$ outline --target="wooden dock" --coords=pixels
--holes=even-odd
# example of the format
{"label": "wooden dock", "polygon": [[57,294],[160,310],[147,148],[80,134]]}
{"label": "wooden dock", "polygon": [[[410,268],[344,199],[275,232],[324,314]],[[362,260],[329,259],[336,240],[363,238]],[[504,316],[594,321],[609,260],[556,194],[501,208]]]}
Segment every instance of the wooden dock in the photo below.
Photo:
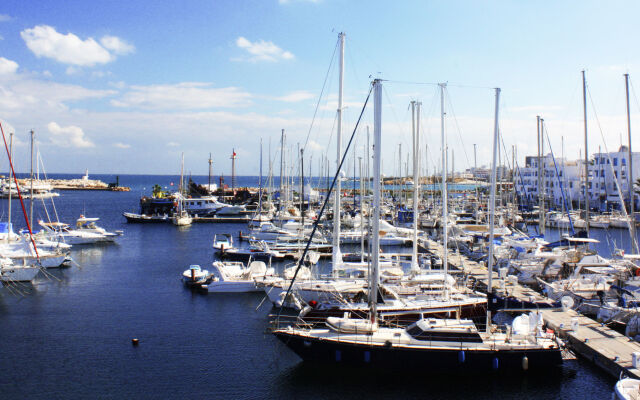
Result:
{"label": "wooden dock", "polygon": [[[632,378],[640,379],[640,369],[633,367],[632,358],[634,353],[640,353],[640,343],[621,334],[602,324],[597,322],[570,309],[564,310],[560,308],[539,308],[541,313],[549,328],[553,329],[559,337],[566,340],[568,347],[578,354],[606,371],[615,378],[619,378],[623,373]],[[487,271],[486,267],[461,255],[450,252],[448,256],[448,261],[451,267],[455,268],[487,286]],[[505,288],[509,295],[528,301],[534,300],[538,302],[551,301],[532,289],[519,284],[506,284]],[[443,245],[428,239],[421,239],[420,243],[422,247],[441,257],[443,253]],[[494,270],[492,280],[493,291],[501,294],[503,282]]]}

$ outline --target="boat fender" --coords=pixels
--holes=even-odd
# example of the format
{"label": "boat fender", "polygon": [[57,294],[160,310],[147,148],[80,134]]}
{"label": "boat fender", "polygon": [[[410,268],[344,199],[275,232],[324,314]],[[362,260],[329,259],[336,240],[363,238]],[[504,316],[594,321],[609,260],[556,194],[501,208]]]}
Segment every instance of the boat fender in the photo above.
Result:
{"label": "boat fender", "polygon": [[458,354],[458,358],[460,363],[464,363],[465,361],[465,352],[464,350],[460,350]]}
{"label": "boat fender", "polygon": [[527,371],[529,368],[529,361],[527,356],[525,354],[522,359],[522,367],[524,371]]}
{"label": "boat fender", "polygon": [[497,357],[495,357],[494,356],[493,361],[492,363],[493,369],[497,370],[499,367],[499,361]]}
{"label": "boat fender", "polygon": [[384,343],[384,347],[387,348],[391,348],[392,346],[392,345],[391,341],[387,340]]}

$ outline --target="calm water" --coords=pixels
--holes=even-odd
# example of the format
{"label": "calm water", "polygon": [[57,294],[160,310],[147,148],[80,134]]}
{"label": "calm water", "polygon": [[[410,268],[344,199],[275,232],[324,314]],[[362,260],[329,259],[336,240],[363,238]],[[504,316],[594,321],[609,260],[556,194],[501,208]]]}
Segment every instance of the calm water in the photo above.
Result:
{"label": "calm water", "polygon": [[[189,264],[208,265],[212,260],[211,242],[215,232],[238,232],[244,225],[197,224],[182,229],[169,225],[139,225],[126,223],[121,211],[137,210],[140,191],[155,184],[168,185],[174,177],[120,176],[120,183],[134,188],[128,193],[64,191],[55,201],[61,221],[74,222],[80,213],[101,218],[101,225],[110,230],[122,229],[125,233],[116,244],[74,250],[72,254],[79,266],[53,272],[51,277],[40,276],[33,287],[21,287],[17,290],[0,289],[0,399],[104,398],[221,398],[244,399],[279,398],[311,398],[548,399],[608,399],[615,381],[600,371],[581,361],[568,361],[555,376],[503,377],[460,377],[411,371],[406,374],[370,373],[355,370],[314,368],[302,365],[294,354],[264,331],[270,306],[258,307],[262,299],[261,294],[212,295],[194,294],[183,287],[179,277]],[[24,226],[21,216],[15,216],[20,203],[13,201],[15,226]],[[44,217],[43,205],[37,200],[33,216]],[[135,337],[140,339],[140,346],[133,347],[130,340]],[[1,200],[0,208],[5,216],[7,200]],[[111,177],[96,177],[111,182]],[[54,211],[47,200],[49,213]]]}

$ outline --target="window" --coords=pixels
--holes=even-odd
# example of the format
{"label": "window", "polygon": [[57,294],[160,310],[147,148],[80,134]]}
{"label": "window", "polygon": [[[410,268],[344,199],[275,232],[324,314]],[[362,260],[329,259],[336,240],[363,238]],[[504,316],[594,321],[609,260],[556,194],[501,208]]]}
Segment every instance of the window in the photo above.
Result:
{"label": "window", "polygon": [[621,164],[622,166],[626,166],[626,160],[625,158],[621,158]]}
{"label": "window", "polygon": [[617,157],[614,157],[613,160],[613,166],[617,166],[617,161],[618,161]]}

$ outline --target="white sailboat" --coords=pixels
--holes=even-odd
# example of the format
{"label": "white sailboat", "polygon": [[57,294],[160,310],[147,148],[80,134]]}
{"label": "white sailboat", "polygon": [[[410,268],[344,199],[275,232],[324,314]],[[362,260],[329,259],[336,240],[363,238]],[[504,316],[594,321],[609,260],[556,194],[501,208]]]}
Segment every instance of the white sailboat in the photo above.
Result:
{"label": "white sailboat", "polygon": [[177,200],[177,209],[175,213],[172,217],[172,223],[177,226],[186,226],[191,225],[192,221],[192,217],[188,213],[184,207],[183,186],[184,162],[184,153],[182,153],[181,166],[180,180],[179,189],[179,194]]}

